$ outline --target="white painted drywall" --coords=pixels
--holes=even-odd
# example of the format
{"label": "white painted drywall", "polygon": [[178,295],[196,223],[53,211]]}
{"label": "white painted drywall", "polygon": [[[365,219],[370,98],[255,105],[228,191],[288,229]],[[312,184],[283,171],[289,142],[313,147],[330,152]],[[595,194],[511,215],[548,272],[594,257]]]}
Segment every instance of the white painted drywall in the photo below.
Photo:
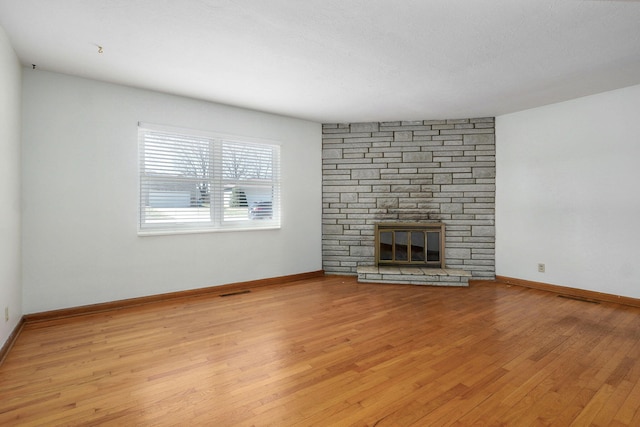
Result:
{"label": "white painted drywall", "polygon": [[[30,313],[128,298],[321,270],[321,125],[316,123],[43,71],[24,69],[23,186],[23,254],[24,312]],[[137,125],[139,121],[172,126],[276,140],[282,142],[282,229],[272,230],[138,237],[137,232]]]}
{"label": "white painted drywall", "polygon": [[[22,316],[21,259],[21,241],[20,237],[21,227],[20,204],[20,142],[21,120],[21,66],[3,29],[0,26],[0,347],[4,344]],[[5,308],[9,308],[9,321],[5,321]]]}
{"label": "white painted drywall", "polygon": [[[497,117],[496,122],[497,168],[496,225],[496,270],[498,275],[631,297],[640,299],[640,85]],[[546,263],[546,273],[537,272],[537,263]]]}

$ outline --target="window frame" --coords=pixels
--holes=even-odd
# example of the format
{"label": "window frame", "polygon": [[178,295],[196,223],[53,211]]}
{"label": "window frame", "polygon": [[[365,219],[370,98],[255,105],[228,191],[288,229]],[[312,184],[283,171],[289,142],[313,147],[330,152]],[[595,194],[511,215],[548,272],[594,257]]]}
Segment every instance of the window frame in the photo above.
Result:
{"label": "window frame", "polygon": [[[137,232],[139,236],[174,234],[206,233],[213,232],[271,230],[281,228],[281,142],[267,139],[243,136],[138,122],[138,209]],[[207,140],[209,144],[207,170],[203,177],[182,177],[149,173],[149,169],[145,167],[147,155],[155,153],[146,149],[151,132],[156,139],[160,134],[194,140]],[[147,203],[150,198],[152,182],[172,182],[175,186],[191,182],[207,182],[209,190],[209,220],[180,220],[161,222],[155,221],[147,214],[152,207]],[[271,201],[271,216],[266,218],[251,219],[249,202],[247,201],[247,218],[225,216],[225,203],[229,203],[229,199],[225,202],[225,189],[237,187],[243,192],[246,202],[247,198],[245,191],[251,188],[262,189],[263,194],[270,193]],[[265,165],[261,162],[269,159],[269,155],[265,158],[263,153],[270,153],[270,160],[268,178],[260,178],[244,179],[240,177],[230,179],[223,176],[223,158],[222,154],[225,144],[243,148],[253,155],[244,158],[247,163],[257,168]],[[178,163],[181,159],[171,157],[171,161]],[[201,213],[205,208],[199,207]],[[175,149],[180,149],[178,144]]]}

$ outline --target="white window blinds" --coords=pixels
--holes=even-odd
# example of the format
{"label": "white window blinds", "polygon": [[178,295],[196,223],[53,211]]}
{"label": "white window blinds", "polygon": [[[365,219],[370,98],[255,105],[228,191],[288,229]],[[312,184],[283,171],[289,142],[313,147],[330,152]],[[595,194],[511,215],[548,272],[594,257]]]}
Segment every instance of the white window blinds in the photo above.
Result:
{"label": "white window blinds", "polygon": [[245,229],[276,228],[280,226],[280,183],[279,179],[280,147],[276,144],[248,141],[233,137],[222,137],[181,130],[174,130],[141,124],[139,128],[140,173],[139,224],[139,233],[211,231],[225,229]]}

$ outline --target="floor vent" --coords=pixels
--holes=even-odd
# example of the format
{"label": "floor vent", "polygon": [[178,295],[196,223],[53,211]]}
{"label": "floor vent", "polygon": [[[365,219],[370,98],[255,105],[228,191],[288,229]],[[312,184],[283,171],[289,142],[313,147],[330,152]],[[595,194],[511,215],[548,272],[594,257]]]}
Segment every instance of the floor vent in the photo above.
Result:
{"label": "floor vent", "polygon": [[563,298],[575,300],[579,301],[586,302],[594,304],[600,304],[600,302],[598,301],[592,300],[574,296],[564,295],[557,295],[558,297]]}
{"label": "floor vent", "polygon": [[238,291],[224,294],[221,294],[220,297],[234,296],[237,295],[249,293],[252,292],[249,290],[242,290]]}

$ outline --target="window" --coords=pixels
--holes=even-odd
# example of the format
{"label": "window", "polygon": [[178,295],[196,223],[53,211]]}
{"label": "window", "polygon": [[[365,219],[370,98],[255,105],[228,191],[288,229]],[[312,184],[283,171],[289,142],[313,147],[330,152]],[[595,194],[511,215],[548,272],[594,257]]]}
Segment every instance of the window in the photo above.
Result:
{"label": "window", "polygon": [[193,131],[178,130],[152,125],[139,124],[140,177],[139,190],[139,234],[174,233],[234,229],[278,228],[280,224],[279,171],[280,152],[277,144],[235,137],[221,136]]}

